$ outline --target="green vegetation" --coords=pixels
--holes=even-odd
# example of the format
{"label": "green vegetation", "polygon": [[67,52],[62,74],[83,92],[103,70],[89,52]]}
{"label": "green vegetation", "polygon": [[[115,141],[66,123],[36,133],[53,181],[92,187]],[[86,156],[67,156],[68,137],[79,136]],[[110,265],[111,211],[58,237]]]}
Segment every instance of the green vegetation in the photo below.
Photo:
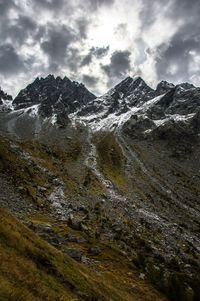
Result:
{"label": "green vegetation", "polygon": [[99,138],[96,137],[98,156],[99,156],[100,164],[107,178],[111,178],[113,180],[119,185],[122,190],[127,190],[125,186],[125,178],[123,170],[124,157],[123,155],[120,147],[116,141],[114,135],[111,133],[104,133],[101,137],[101,134]]}

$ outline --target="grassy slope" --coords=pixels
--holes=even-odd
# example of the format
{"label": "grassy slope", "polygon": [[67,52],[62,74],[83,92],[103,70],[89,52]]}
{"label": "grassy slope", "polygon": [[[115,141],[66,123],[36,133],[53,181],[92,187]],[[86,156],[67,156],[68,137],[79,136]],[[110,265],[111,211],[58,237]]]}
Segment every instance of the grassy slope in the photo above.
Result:
{"label": "grassy slope", "polygon": [[105,246],[103,251],[99,259],[102,273],[98,273],[76,262],[51,246],[38,237],[35,233],[28,229],[4,209],[0,207],[0,280],[1,284],[0,289],[0,300],[27,300],[82,300],[80,291],[88,296],[90,300],[114,300],[118,301],[123,300],[166,300],[162,296],[155,291],[151,286],[138,278],[133,269],[128,262],[116,249]]}

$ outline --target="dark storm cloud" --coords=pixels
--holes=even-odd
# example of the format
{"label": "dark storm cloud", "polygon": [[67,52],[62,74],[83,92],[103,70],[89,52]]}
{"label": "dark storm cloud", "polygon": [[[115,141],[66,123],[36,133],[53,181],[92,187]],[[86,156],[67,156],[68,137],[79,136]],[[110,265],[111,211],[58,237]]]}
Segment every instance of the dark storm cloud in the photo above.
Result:
{"label": "dark storm cloud", "polygon": [[[187,81],[189,77],[189,64],[191,60],[191,53],[194,51],[198,52],[200,49],[200,34],[196,35],[194,30],[190,35],[190,28],[183,26],[173,37],[169,45],[166,49],[165,45],[160,45],[158,51],[161,53],[159,58],[156,59],[156,65],[157,71],[159,78],[168,78],[172,80]],[[172,69],[174,65],[175,73],[171,72],[171,67]]]}
{"label": "dark storm cloud", "polygon": [[0,45],[0,73],[8,75],[13,75],[18,73],[21,71],[25,71],[25,67],[23,62],[19,56],[16,52],[14,48],[11,44]]}
{"label": "dark storm cloud", "polygon": [[57,11],[64,7],[65,6],[66,8],[66,4],[68,7],[68,5],[67,1],[61,0],[31,0],[32,5],[37,9],[38,7],[41,8],[54,11],[56,10]]}
{"label": "dark storm cloud", "polygon": [[98,79],[96,77],[92,76],[91,76],[84,74],[82,77],[82,79],[83,83],[89,86],[90,87],[95,87],[98,81]]}
{"label": "dark storm cloud", "polygon": [[192,21],[193,23],[197,25],[196,21],[200,20],[199,19],[200,11],[200,1],[198,0],[173,0],[165,3],[166,6],[168,6],[168,9],[165,9],[164,3],[160,0],[143,0],[142,3],[142,9],[140,14],[140,18],[142,22],[141,26],[143,30],[148,30],[151,25],[157,20],[159,15],[162,15],[176,23],[179,20],[181,20],[186,24]]}
{"label": "dark storm cloud", "polygon": [[93,47],[92,46],[91,51],[95,57],[99,59],[107,55],[109,50],[109,46],[105,47]]}
{"label": "dark storm cloud", "polygon": [[67,51],[69,46],[72,42],[76,40],[76,35],[72,29],[64,25],[60,26],[57,27],[57,28],[50,25],[47,31],[47,36],[44,42],[42,42],[40,46],[44,53],[48,55],[49,61],[49,65],[54,67],[56,70],[55,66],[57,66],[64,63],[65,60],[67,56]]}
{"label": "dark storm cloud", "polygon": [[83,59],[81,63],[81,67],[84,66],[89,65],[92,61],[92,57],[93,55],[90,51],[89,54],[86,55]]}
{"label": "dark storm cloud", "polygon": [[[200,27],[199,23],[195,24],[191,23],[182,26],[173,36],[168,47],[164,45],[160,45],[158,49],[158,53],[159,51],[161,56],[156,59],[156,65],[157,73],[159,78],[164,78],[176,81],[187,81],[189,78],[189,69],[190,63],[192,59],[191,54],[195,52],[198,53],[200,49]],[[174,66],[175,68],[175,73],[171,72],[171,68]]]}
{"label": "dark storm cloud", "polygon": [[82,39],[86,39],[87,37],[87,32],[89,24],[89,21],[83,18],[78,19],[76,21],[76,25],[79,31],[79,35],[81,38]]}
{"label": "dark storm cloud", "polygon": [[12,43],[17,43],[21,46],[26,40],[29,36],[34,34],[37,30],[37,25],[34,20],[26,16],[20,15],[19,15],[17,19],[14,22],[10,23],[12,22],[3,23],[0,30],[1,36],[2,39],[5,40],[8,38],[12,40]]}
{"label": "dark storm cloud", "polygon": [[[171,10],[171,16],[175,18],[180,17],[186,17],[187,19],[191,19],[191,16],[197,18],[199,18],[200,8],[200,1],[198,0],[189,0],[191,1],[185,0],[174,0],[173,3]],[[194,22],[194,19],[193,20]]]}
{"label": "dark storm cloud", "polygon": [[119,77],[124,74],[130,70],[130,57],[131,53],[128,51],[116,51],[112,54],[110,64],[108,65],[103,65],[101,66],[103,70],[107,75],[108,76],[112,76]]}
{"label": "dark storm cloud", "polygon": [[[167,79],[174,81],[182,80],[187,81],[193,76],[198,80],[198,74],[194,66],[195,55],[199,54],[200,46],[200,0],[171,0],[164,2],[160,0],[144,0],[138,1],[143,4],[141,12],[136,0],[128,0],[124,2],[119,0],[78,0],[74,1],[60,0],[0,0],[0,72],[4,78],[4,83],[8,82],[10,76],[21,72],[21,77],[33,77],[38,73],[66,73],[78,80],[82,79],[90,87],[95,86],[97,90],[108,82],[109,86],[123,78],[127,73],[139,70],[143,76],[152,76],[153,80]],[[105,45],[102,40],[103,34],[99,40],[95,37],[92,44],[92,37],[97,27],[97,31],[112,12],[116,23],[111,22],[108,29],[112,31],[113,37],[110,42],[110,47],[95,47]],[[131,19],[124,17],[124,12],[136,12],[136,19]],[[102,59],[109,55],[110,59],[109,63],[102,65]],[[172,28],[166,33],[165,26],[161,33],[165,21]],[[121,42],[122,47],[122,51],[116,51],[115,45]],[[114,14],[119,7],[119,17]],[[132,27],[139,28],[137,32],[132,31]],[[96,72],[101,80],[97,83]],[[157,28],[157,39],[154,35]],[[134,60],[131,63],[131,56]],[[104,37],[107,38],[107,32]]]}
{"label": "dark storm cloud", "polygon": [[69,48],[66,55],[66,63],[67,67],[71,70],[70,71],[76,72],[80,72],[80,70],[78,70],[81,60],[81,55],[79,54],[79,50],[78,48],[70,47]]}
{"label": "dark storm cloud", "polygon": [[98,9],[102,6],[110,6],[114,4],[115,0],[87,0],[86,2],[89,9],[93,11],[99,10]]}
{"label": "dark storm cloud", "polygon": [[160,10],[161,13],[162,11],[162,3],[160,7],[160,4],[159,6],[160,0],[143,0],[142,3],[142,9],[140,13],[141,25],[142,30],[148,29],[155,21]]}
{"label": "dark storm cloud", "polygon": [[[192,58],[191,53],[199,52],[200,48],[200,24],[199,20],[200,12],[200,0],[173,0],[165,5],[169,5],[167,10],[164,10],[160,0],[143,0],[143,8],[140,15],[142,22],[142,31],[144,32],[148,31],[157,20],[159,16],[163,16],[168,20],[170,20],[173,27],[172,30],[176,29],[175,34],[165,42],[157,47],[157,52],[155,56],[157,75],[158,79],[165,79],[173,81],[189,81],[191,74],[191,64]],[[151,48],[147,51],[151,54]],[[185,25],[180,26],[180,22]],[[196,72],[195,70],[193,76]]]}
{"label": "dark storm cloud", "polygon": [[0,0],[0,15],[1,17],[5,15],[9,10],[11,8],[15,8],[16,6],[13,0]]}
{"label": "dark storm cloud", "polygon": [[34,31],[36,28],[37,27],[35,21],[29,17],[24,15],[19,15],[17,22],[17,24],[21,29],[30,31]]}
{"label": "dark storm cloud", "polygon": [[87,55],[82,59],[81,66],[85,66],[90,64],[92,61],[93,57],[97,58],[95,59],[100,59],[107,55],[109,50],[109,46],[105,47],[92,47]]}
{"label": "dark storm cloud", "polygon": [[[10,47],[7,56],[9,56],[18,63],[16,64],[19,68],[19,59],[21,63],[24,59],[23,50],[23,46],[29,43],[29,47],[39,45],[44,54],[48,57],[48,66],[45,67],[46,72],[54,72],[66,67],[72,72],[76,72],[82,58],[79,54],[80,50],[79,46],[72,46],[73,41],[78,43],[87,38],[87,29],[90,24],[87,19],[87,18],[78,14],[75,18],[71,18],[71,14],[73,9],[71,3],[64,0],[30,0],[26,2],[26,5],[20,3],[16,6],[13,0],[0,1],[1,12],[5,12],[0,21],[0,34],[2,45],[5,44],[4,49],[7,49],[7,44],[9,43],[13,45],[12,53]],[[34,14],[47,13],[51,13],[56,14],[62,18],[70,15],[73,29],[64,24],[58,24],[57,19],[48,22],[48,23],[41,25],[34,16]],[[26,56],[24,63],[31,71],[31,64],[37,60],[37,54],[33,54]],[[2,65],[2,69],[8,74],[8,68],[11,67],[11,74],[13,71],[12,64],[7,64],[7,68]],[[16,13],[12,19],[11,15],[6,15],[9,10],[14,8]],[[15,53],[14,48],[18,48],[18,55]],[[44,67],[42,61],[41,63],[41,71]],[[26,12],[31,11],[30,15]]]}

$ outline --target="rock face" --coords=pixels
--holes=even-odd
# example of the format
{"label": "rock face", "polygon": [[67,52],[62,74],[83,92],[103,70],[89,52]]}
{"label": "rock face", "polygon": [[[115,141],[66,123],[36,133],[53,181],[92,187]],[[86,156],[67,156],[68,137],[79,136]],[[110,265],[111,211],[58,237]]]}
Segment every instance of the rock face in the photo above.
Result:
{"label": "rock face", "polygon": [[0,87],[0,111],[8,111],[12,109],[12,100],[13,100],[11,95],[9,95],[2,90],[1,89]]}
{"label": "rock face", "polygon": [[12,101],[12,97],[13,96],[9,95],[2,90],[1,89],[0,87],[0,103],[2,104],[4,100],[7,100]]}
{"label": "rock face", "polygon": [[[31,175],[37,174],[44,177],[44,183],[31,183],[32,187],[37,187],[37,191],[31,196],[43,204],[42,210],[46,210],[56,219],[66,221],[71,229],[78,232],[62,238],[70,243],[84,243],[84,238],[81,239],[79,231],[97,241],[88,253],[98,256],[100,251],[95,245],[99,245],[99,241],[114,242],[122,249],[126,257],[141,270],[141,279],[150,280],[172,300],[200,300],[200,293],[198,285],[200,278],[199,254],[200,250],[199,220],[200,170],[199,156],[200,152],[200,88],[187,83],[176,85],[162,81],[155,90],[151,88],[140,78],[128,77],[104,95],[97,98],[82,85],[64,78],[49,76],[45,79],[37,79],[17,96],[13,102],[14,109],[10,112],[1,112],[0,131],[8,137],[20,139],[22,150],[16,153],[28,162],[24,171],[28,170]],[[74,248],[68,248],[65,252],[80,263],[82,256],[81,250]],[[28,147],[24,140],[34,141],[28,149],[31,155],[27,155],[22,147]],[[57,246],[65,244],[56,237],[51,243]],[[48,233],[42,233],[43,237],[49,242]]]}
{"label": "rock face", "polygon": [[[125,131],[127,130],[137,137],[142,135],[144,139],[147,135],[160,134],[156,132],[158,128],[162,128],[166,126],[171,122],[175,125],[181,126],[187,124],[187,128],[190,128],[189,133],[197,134],[198,122],[194,125],[193,119],[197,120],[200,104],[200,88],[197,88],[190,84],[185,83],[175,86],[163,81],[157,85],[156,91],[147,86],[145,82],[140,78],[135,79],[128,77],[105,95],[89,103],[87,107],[79,111],[78,114],[83,122],[90,122],[90,127],[96,131],[103,130],[108,130],[119,129],[124,126]],[[91,113],[90,107],[95,107],[95,112]]]}
{"label": "rock face", "polygon": [[[50,75],[45,78],[36,78],[34,82],[29,85],[19,93],[12,103],[12,109],[11,115],[2,116],[1,125],[0,124],[1,131],[8,131],[11,136],[20,137],[22,136],[27,139],[31,139],[34,135],[38,137],[45,136],[47,132],[51,132],[50,136],[56,136],[51,127],[55,125],[58,129],[66,128],[70,121],[68,115],[75,112],[92,100],[96,98],[93,94],[86,89],[84,85],[70,80],[65,76],[62,80],[60,77],[54,78],[54,75]],[[6,101],[4,108],[5,107],[10,110],[11,108]],[[4,98],[9,97],[4,94]]]}
{"label": "rock face", "polygon": [[60,117],[65,119],[64,112],[68,114],[74,112],[81,107],[87,104],[91,100],[92,100],[96,97],[86,89],[83,84],[80,84],[76,82],[73,82],[66,77],[62,79],[60,77],[54,78],[53,74],[48,76],[49,77],[38,79],[40,78],[36,78],[34,82],[21,91],[14,100],[13,104],[16,110],[33,106],[38,104],[40,105],[38,113],[42,115],[45,118],[47,118],[58,112],[62,113]]}

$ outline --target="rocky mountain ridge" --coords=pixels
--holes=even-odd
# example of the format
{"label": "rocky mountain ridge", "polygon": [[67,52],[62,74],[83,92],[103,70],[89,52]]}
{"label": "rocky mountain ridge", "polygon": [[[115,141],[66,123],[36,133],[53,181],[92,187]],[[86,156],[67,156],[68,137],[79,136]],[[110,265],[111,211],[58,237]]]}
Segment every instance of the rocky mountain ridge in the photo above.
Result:
{"label": "rocky mountain ridge", "polygon": [[[185,83],[175,86],[164,81],[160,82],[155,91],[151,88],[139,77],[135,79],[128,77],[104,95],[98,98],[87,90],[83,85],[71,81],[67,78],[54,77],[52,74],[45,78],[37,79],[18,94],[14,101],[8,105],[8,109],[13,108],[11,121],[16,122],[16,126],[22,118],[30,120],[35,117],[39,118],[40,129],[46,123],[62,127],[66,127],[69,122],[77,122],[89,125],[93,131],[105,130],[113,130],[123,126],[126,122],[129,129],[134,124],[134,133],[137,127],[136,136],[143,134],[143,138],[148,135],[160,134],[158,128],[162,128],[169,124],[188,124],[190,128],[190,133],[198,132],[199,126],[199,108],[200,88],[196,88],[191,84]],[[38,125],[33,126],[38,129]]]}

